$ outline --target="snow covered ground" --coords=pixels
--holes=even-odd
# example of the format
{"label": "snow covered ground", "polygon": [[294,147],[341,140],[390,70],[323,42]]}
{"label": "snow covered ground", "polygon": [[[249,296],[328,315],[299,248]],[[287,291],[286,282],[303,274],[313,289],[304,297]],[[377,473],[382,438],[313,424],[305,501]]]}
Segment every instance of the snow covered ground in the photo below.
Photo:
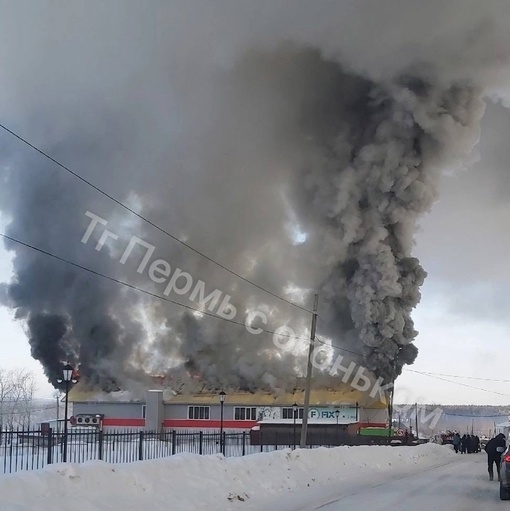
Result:
{"label": "snow covered ground", "polygon": [[[170,457],[174,448],[176,453],[214,454],[220,452],[219,436],[205,436],[201,445],[198,434],[184,434],[176,437],[175,446],[172,445],[171,436],[165,441],[145,437],[144,441],[140,442],[137,435],[128,434],[125,438],[121,435],[104,439],[102,453],[102,460],[111,463],[131,463],[139,460],[141,454],[143,461]],[[47,465],[48,457],[47,448],[34,441],[33,445],[24,445],[16,441],[0,445],[0,475],[23,471],[41,469]],[[71,435],[68,447],[68,461],[74,463],[82,463],[99,459],[99,443],[96,435],[88,435],[81,438]],[[226,436],[225,455],[229,457],[284,449],[288,446],[260,445],[250,445],[248,436],[244,439],[239,435]],[[62,444],[52,446],[51,457],[53,463],[60,463],[63,458]]]}
{"label": "snow covered ground", "polygon": [[292,502],[302,503],[311,498],[318,500],[362,481],[375,480],[382,477],[393,478],[454,461],[459,458],[447,447],[429,444],[417,447],[384,447],[370,446],[327,448],[254,454],[240,458],[225,458],[220,455],[201,456],[192,454],[180,454],[169,458],[119,465],[96,462],[74,465],[55,464],[41,470],[0,476],[0,510],[5,511],[53,511],[67,506],[76,511],[127,511],[145,509],[155,510],[212,511],[269,509],[279,509]]}
{"label": "snow covered ground", "polygon": [[281,511],[344,511],[348,510],[385,511],[487,511],[509,510],[509,502],[499,500],[499,485],[497,481],[490,482],[488,478],[485,453],[473,455],[458,456],[455,462],[431,469],[414,470],[407,474],[397,477],[383,476],[374,480],[361,480],[347,488],[340,488],[331,495],[308,499],[299,503],[294,499],[274,500],[270,509]]}

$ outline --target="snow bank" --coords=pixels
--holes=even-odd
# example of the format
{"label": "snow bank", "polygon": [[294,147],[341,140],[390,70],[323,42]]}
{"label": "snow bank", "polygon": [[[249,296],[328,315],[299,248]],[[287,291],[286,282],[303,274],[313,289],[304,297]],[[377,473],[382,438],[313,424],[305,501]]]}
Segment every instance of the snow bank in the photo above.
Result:
{"label": "snow bank", "polygon": [[0,476],[0,510],[5,511],[53,511],[66,508],[76,511],[139,511],[144,509],[159,510],[198,511],[202,510],[215,511],[237,510],[286,493],[335,484],[336,488],[362,477],[379,475],[392,471],[397,475],[418,469],[440,465],[456,459],[456,455],[447,447],[429,444],[416,447],[385,447],[369,446],[326,448],[293,451],[288,450],[256,454],[239,458],[225,458],[221,455],[202,456],[191,454],[181,454],[168,458],[122,465],[111,465],[100,461],[81,464],[60,464],[48,466],[44,470]]}

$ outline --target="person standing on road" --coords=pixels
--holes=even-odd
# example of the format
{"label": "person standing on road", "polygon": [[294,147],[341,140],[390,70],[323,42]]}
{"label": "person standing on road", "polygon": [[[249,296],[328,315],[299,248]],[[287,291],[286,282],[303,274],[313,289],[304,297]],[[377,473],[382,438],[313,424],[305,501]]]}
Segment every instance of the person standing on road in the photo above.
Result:
{"label": "person standing on road", "polygon": [[467,444],[468,442],[466,434],[464,434],[461,440],[461,453],[463,454],[467,452]]}
{"label": "person standing on road", "polygon": [[455,433],[455,435],[453,437],[452,441],[454,448],[455,452],[458,454],[461,443],[461,438],[459,434],[460,433]]}
{"label": "person standing on road", "polygon": [[474,435],[471,435],[470,438],[470,447],[469,452],[472,453],[476,453],[476,440]]}
{"label": "person standing on road", "polygon": [[490,481],[493,481],[494,477],[493,466],[494,462],[496,465],[498,477],[498,481],[501,481],[500,473],[500,469],[501,457],[505,450],[506,446],[505,436],[501,433],[494,438],[489,441],[486,446],[485,450],[488,456],[488,469]]}

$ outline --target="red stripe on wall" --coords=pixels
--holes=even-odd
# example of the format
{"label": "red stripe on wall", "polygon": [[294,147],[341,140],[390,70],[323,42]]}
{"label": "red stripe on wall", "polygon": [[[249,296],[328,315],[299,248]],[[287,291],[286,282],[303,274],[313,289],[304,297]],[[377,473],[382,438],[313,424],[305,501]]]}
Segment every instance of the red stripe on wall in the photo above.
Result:
{"label": "red stripe on wall", "polygon": [[[221,425],[220,420],[200,420],[178,419],[167,419],[163,421],[163,427],[170,428],[193,428],[208,429],[206,428],[220,429]],[[246,421],[224,420],[223,423],[223,427],[229,429],[250,429],[257,425],[257,421]]]}
{"label": "red stripe on wall", "polygon": [[103,418],[103,426],[110,426],[131,427],[145,427],[145,419],[141,418]]}

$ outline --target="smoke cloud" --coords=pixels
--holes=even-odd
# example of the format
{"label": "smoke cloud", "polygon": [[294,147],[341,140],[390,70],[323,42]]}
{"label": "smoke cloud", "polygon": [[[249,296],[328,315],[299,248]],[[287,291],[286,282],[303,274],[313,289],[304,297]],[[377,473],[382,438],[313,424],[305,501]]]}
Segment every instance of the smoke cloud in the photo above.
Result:
{"label": "smoke cloud", "polygon": [[[388,381],[417,357],[412,311],[417,306],[426,272],[412,253],[417,220],[437,200],[440,172],[466,163],[478,137],[487,95],[505,96],[510,79],[510,6],[504,1],[480,2],[292,2],[288,1],[153,3],[149,8],[134,2],[96,3],[94,10],[77,3],[48,8],[7,5],[10,22],[0,21],[4,39],[0,51],[0,113],[2,121],[82,176],[198,250],[272,292],[310,308],[314,291],[320,293],[320,337],[333,345],[325,356],[348,355]],[[153,259],[159,258],[231,296],[241,321],[253,310],[266,313],[268,331],[286,324],[305,340],[292,341],[292,350],[277,349],[270,334],[253,335],[243,327],[187,310],[103,279],[10,242],[4,244],[14,255],[14,277],[4,288],[4,301],[26,325],[33,356],[40,360],[53,383],[63,359],[77,363],[88,384],[109,390],[146,382],[149,374],[167,374],[179,381],[194,376],[211,386],[241,388],[290,387],[303,372],[310,315],[252,286],[178,244],[11,137],[3,133],[1,208],[9,235],[104,274],[162,296],[162,289],[136,270],[141,260],[133,255],[123,266],[118,261],[133,234],[156,247]],[[86,210],[109,220],[108,228],[120,237],[95,251],[99,230],[87,244],[79,243],[89,223]],[[185,297],[170,295],[172,299],[191,306]]]}

